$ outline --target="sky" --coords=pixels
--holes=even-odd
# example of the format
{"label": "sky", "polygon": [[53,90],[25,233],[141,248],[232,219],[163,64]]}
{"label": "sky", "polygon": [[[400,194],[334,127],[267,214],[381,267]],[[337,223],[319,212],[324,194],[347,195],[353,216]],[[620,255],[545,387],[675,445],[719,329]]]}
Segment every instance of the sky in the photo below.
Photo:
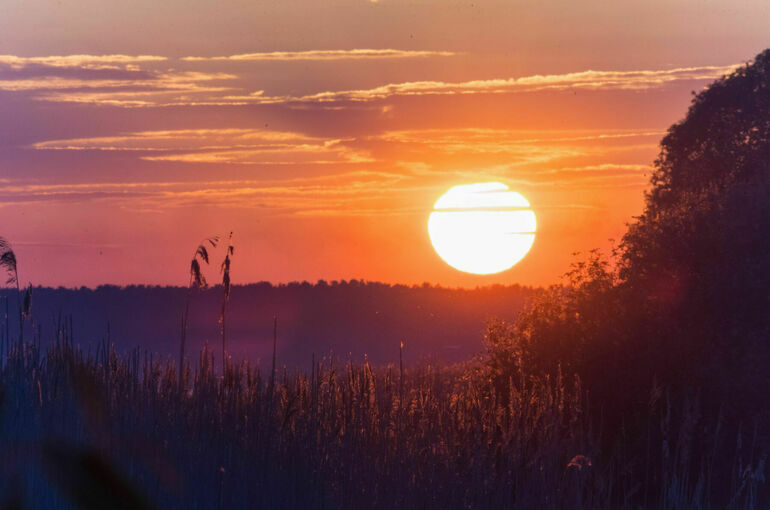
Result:
{"label": "sky", "polygon": [[[547,285],[558,282],[578,253],[611,247],[643,207],[650,170],[667,127],[684,116],[693,93],[769,46],[770,4],[764,0],[531,1],[283,0],[181,0],[114,2],[99,0],[4,0],[0,5],[0,234],[13,244],[18,258],[20,280],[38,285],[187,284],[189,261],[202,238],[234,232],[233,283],[360,279],[399,283],[472,287],[491,284]],[[433,250],[427,231],[427,219],[437,198],[454,185],[497,181],[526,196],[537,216],[538,231],[530,253],[509,271],[489,276],[468,275],[446,265]],[[218,252],[208,271],[215,278]]]}

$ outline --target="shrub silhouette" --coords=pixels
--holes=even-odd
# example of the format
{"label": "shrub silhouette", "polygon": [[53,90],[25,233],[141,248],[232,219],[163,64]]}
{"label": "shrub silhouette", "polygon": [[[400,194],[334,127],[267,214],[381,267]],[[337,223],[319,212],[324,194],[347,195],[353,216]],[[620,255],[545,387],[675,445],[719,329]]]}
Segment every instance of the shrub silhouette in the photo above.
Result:
{"label": "shrub silhouette", "polygon": [[540,295],[497,345],[505,345],[531,373],[577,373],[592,397],[592,412],[605,428],[605,446],[625,435],[643,434],[651,426],[653,401],[659,402],[660,388],[674,399],[673,408],[693,408],[713,424],[687,429],[704,441],[718,432],[714,427],[718,416],[722,432],[737,433],[740,427],[757,427],[757,444],[765,447],[770,425],[766,396],[770,383],[767,367],[770,363],[770,300],[770,253],[770,49],[694,96],[686,118],[670,127],[662,141],[644,211],[631,225],[610,258],[595,251],[574,264],[565,284]]}
{"label": "shrub silhouette", "polygon": [[686,368],[679,372],[688,384],[702,386],[718,400],[729,399],[738,411],[755,413],[766,406],[756,407],[769,382],[764,368],[770,360],[768,298],[770,263],[768,236],[770,228],[770,49],[758,55],[753,62],[720,79],[695,96],[685,119],[671,126],[662,143],[644,213],[631,225],[621,244],[622,255],[619,273],[627,289],[625,298],[637,309],[643,310],[655,326],[658,347],[671,346],[668,365]]}
{"label": "shrub silhouette", "polygon": [[[643,212],[631,225],[610,257],[595,251],[578,260],[566,275],[566,282],[536,296],[529,308],[513,325],[491,324],[487,336],[486,375],[495,394],[525,373],[578,375],[588,392],[592,419],[603,431],[601,450],[606,454],[620,444],[632,462],[624,468],[637,479],[644,477],[645,492],[658,490],[665,473],[650,477],[648,465],[673,460],[685,480],[700,477],[706,464],[695,461],[694,451],[709,452],[708,476],[723,481],[705,489],[717,501],[729,504],[727,479],[735,486],[740,484],[716,458],[728,455],[726,445],[718,446],[720,436],[735,437],[754,429],[752,446],[767,451],[770,414],[765,398],[770,385],[770,299],[770,241],[770,49],[694,96],[686,118],[670,127],[662,141]],[[650,453],[644,439],[656,434],[685,436],[690,447],[675,454],[666,449]],[[663,424],[679,422],[675,429]]]}

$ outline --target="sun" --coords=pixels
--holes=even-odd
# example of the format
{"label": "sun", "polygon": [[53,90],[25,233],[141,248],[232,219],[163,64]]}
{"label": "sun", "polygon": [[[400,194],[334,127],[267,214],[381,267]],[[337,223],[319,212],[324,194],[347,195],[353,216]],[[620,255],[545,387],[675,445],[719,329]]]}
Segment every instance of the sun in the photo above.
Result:
{"label": "sun", "polygon": [[482,275],[493,274],[507,270],[523,259],[533,245],[536,229],[536,218],[526,198],[498,181],[454,186],[437,200],[428,222],[428,230],[431,241],[438,255],[450,266],[464,272]]}

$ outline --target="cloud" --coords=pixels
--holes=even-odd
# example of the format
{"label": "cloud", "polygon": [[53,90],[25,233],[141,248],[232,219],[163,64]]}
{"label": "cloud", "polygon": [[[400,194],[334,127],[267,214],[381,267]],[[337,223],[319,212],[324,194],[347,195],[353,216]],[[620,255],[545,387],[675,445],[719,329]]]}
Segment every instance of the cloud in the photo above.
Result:
{"label": "cloud", "polygon": [[66,184],[18,184],[0,185],[0,205],[32,203],[108,201],[133,210],[159,210],[202,205],[216,207],[259,209],[279,215],[328,215],[324,211],[336,210],[336,215],[400,214],[415,208],[411,206],[393,206],[393,199],[405,190],[396,186],[404,177],[393,173],[370,171],[351,171],[332,175],[274,180],[188,181],[164,182],[121,182]]}
{"label": "cloud", "polygon": [[210,97],[232,92],[231,87],[215,85],[211,82],[234,80],[238,76],[220,72],[179,71],[172,69],[143,69],[139,66],[167,61],[166,57],[150,55],[116,55],[82,55],[21,57],[13,55],[0,55],[0,91],[23,93],[35,100],[106,105],[125,107],[146,107],[200,102],[203,94],[207,103]]}
{"label": "cloud", "polygon": [[[277,180],[190,181],[168,182],[117,182],[109,183],[0,185],[0,206],[16,204],[107,202],[126,209],[159,212],[165,210],[199,206],[246,209],[258,209],[271,215],[308,216],[360,216],[418,214],[426,213],[432,205],[432,201],[404,200],[404,196],[419,197],[437,196],[446,189],[440,184],[418,184],[397,173],[356,171],[328,176]],[[619,175],[605,178],[589,177],[569,181],[558,179],[541,181],[504,177],[508,184],[525,189],[559,188],[576,190],[601,189],[642,188],[647,185],[647,180]],[[458,172],[455,177],[478,177],[478,174],[463,175]],[[497,177],[487,174],[492,179]]]}
{"label": "cloud", "polygon": [[252,149],[196,152],[155,156],[145,156],[141,158],[150,161],[165,161],[195,163],[220,163],[243,164],[280,165],[312,164],[317,165],[325,165],[345,163],[369,163],[375,160],[358,151],[326,145],[297,145],[293,146],[262,149]]}
{"label": "cloud", "polygon": [[544,170],[521,168],[516,165],[495,165],[470,169],[432,168],[419,165],[414,169],[411,164],[402,162],[400,166],[409,174],[425,182],[433,182],[437,179],[461,182],[499,181],[525,189],[557,188],[575,190],[639,187],[645,187],[650,183],[647,174],[651,169],[650,165],[638,164],[620,164],[616,163],[589,165],[578,167],[561,167]]}
{"label": "cloud", "polygon": [[147,152],[152,154],[140,156],[143,160],[195,163],[222,163],[271,165],[365,163],[373,161],[366,151],[354,149],[345,145],[348,140],[314,137],[294,132],[273,131],[261,129],[189,129],[184,130],[146,131],[116,136],[43,141],[33,144],[32,148],[40,150],[82,150]]}
{"label": "cloud", "polygon": [[[657,142],[665,132],[661,130],[554,130],[550,131],[505,129],[451,128],[445,129],[404,130],[388,131],[378,135],[365,136],[350,145],[366,147],[370,150],[372,157],[382,160],[397,160],[407,165],[414,175],[431,176],[435,177],[454,169],[480,169],[484,171],[498,168],[530,174],[565,167],[581,167],[587,164],[645,162],[654,158],[658,146]],[[468,174],[463,178],[473,178]]]}
{"label": "cloud", "polygon": [[[129,107],[155,107],[176,106],[282,104],[292,108],[346,108],[355,103],[364,103],[399,96],[502,94],[570,89],[601,90],[645,90],[680,81],[712,80],[733,70],[738,66],[715,66],[685,67],[665,70],[603,71],[588,70],[579,72],[456,82],[434,81],[413,81],[387,84],[371,88],[320,91],[302,95],[267,93],[263,90],[245,94],[242,87],[248,86],[235,74],[146,68],[141,66],[167,61],[166,57],[147,55],[85,55],[22,57],[11,55],[0,55],[0,66],[7,70],[0,75],[0,91],[23,92],[38,100]],[[353,49],[349,50],[316,50],[254,53],[215,57],[185,57],[185,61],[223,61],[229,63],[261,61],[316,61],[415,58],[457,55],[443,51],[380,49]],[[238,88],[211,83],[225,80],[237,84]]]}
{"label": "cloud", "polygon": [[232,148],[245,145],[254,146],[319,142],[325,139],[308,136],[297,132],[275,131],[260,129],[238,128],[216,129],[153,130],[134,132],[116,136],[67,139],[42,141],[32,145],[34,149],[49,150],[100,150],[149,151],[189,150]]}
{"label": "cloud", "polygon": [[604,151],[630,149],[653,146],[655,144],[628,144],[629,140],[661,137],[666,131],[634,131],[610,132],[550,131],[546,132],[497,129],[487,129],[467,128],[465,129],[436,129],[389,131],[369,139],[383,141],[419,151],[430,151],[451,154],[473,154],[529,156],[528,160],[533,161],[543,160],[543,155],[549,159],[583,155],[599,146]]}
{"label": "cloud", "polygon": [[[427,206],[418,197],[439,196],[447,181],[476,182],[480,179],[503,181],[524,190],[568,189],[572,190],[642,188],[648,184],[644,174],[651,168],[646,164],[604,163],[542,170],[532,169],[524,170],[507,165],[466,169],[433,168],[428,165],[392,162],[382,167],[362,168],[322,175],[264,179],[125,182],[44,183],[6,180],[0,183],[0,206],[25,203],[65,203],[106,202],[122,208],[157,212],[172,209],[203,206],[229,208],[258,209],[266,214],[304,216],[369,216],[422,214]],[[125,143],[138,150],[147,149],[137,141],[153,138],[145,135],[95,139],[89,144],[94,147],[109,147],[110,143]],[[180,137],[178,131],[152,132],[157,139],[174,140]],[[185,140],[190,141],[207,130],[188,130]],[[252,136],[245,130],[234,130],[237,136]],[[65,146],[56,146],[61,151]]]}
{"label": "cloud", "polygon": [[646,187],[649,183],[648,173],[653,169],[650,165],[640,164],[605,163],[576,167],[565,167],[543,170],[523,171],[519,169],[509,172],[509,175],[530,187],[557,187],[573,189],[591,189],[641,187]]}
{"label": "cloud", "polygon": [[653,137],[659,137],[665,134],[665,130],[625,130],[612,132],[591,130],[571,130],[567,131],[553,130],[542,131],[524,130],[478,128],[469,128],[447,129],[436,128],[432,129],[388,131],[375,137],[389,142],[412,143],[418,143],[434,145],[455,145],[464,144],[471,146],[477,142],[498,141],[514,141],[520,144],[552,143],[571,142],[598,141],[617,139]]}
{"label": "cloud", "polygon": [[155,106],[181,101],[186,102],[194,102],[193,97],[203,94],[221,93],[232,90],[230,87],[212,85],[211,82],[228,81],[238,77],[232,74],[195,72],[160,71],[147,74],[138,79],[130,74],[121,79],[105,79],[83,76],[74,78],[46,75],[31,78],[11,79],[0,79],[0,91],[29,92],[34,99],[55,102],[87,103],[128,107]]}
{"label": "cloud", "polygon": [[574,130],[552,131],[463,128],[438,129],[389,131],[378,136],[367,137],[379,150],[373,150],[373,156],[383,159],[388,155],[398,159],[398,165],[403,173],[416,181],[429,183],[443,181],[460,182],[497,181],[515,184],[524,188],[594,189],[605,188],[643,187],[647,185],[652,161],[657,145],[652,139],[658,139],[665,132],[658,130]]}
{"label": "cloud", "polygon": [[184,165],[243,164],[279,167],[291,164],[308,169],[313,165],[323,175],[243,180],[205,180],[207,174],[190,167],[191,181],[161,182],[87,183],[80,184],[0,183],[0,204],[101,202],[136,211],[159,211],[189,207],[260,209],[260,214],[300,216],[375,216],[423,213],[422,198],[439,195],[449,182],[503,181],[526,192],[561,193],[568,191],[642,189],[647,186],[651,168],[646,157],[622,152],[664,132],[656,130],[570,130],[556,131],[462,128],[389,131],[378,135],[342,139],[258,128],[222,128],[214,129],[146,130],[99,137],[49,140],[32,144],[31,149],[50,151],[123,151],[159,165],[170,162]]}
{"label": "cloud", "polygon": [[0,55],[0,64],[5,64],[15,69],[19,69],[31,65],[41,65],[53,67],[72,67],[94,69],[117,68],[125,68],[144,63],[166,61],[166,57],[150,55],[134,55],[136,56],[118,54],[108,55],[91,55],[84,54],[80,55],[52,56],[28,57],[21,57],[13,55]]}
{"label": "cloud", "polygon": [[[292,131],[278,131],[259,128],[221,128],[215,129],[149,130],[99,137],[45,140],[28,146],[36,150],[133,152],[144,161],[201,164],[232,164],[269,166],[366,164],[369,169],[374,164],[405,164],[404,174],[412,178],[429,177],[434,178],[455,168],[478,169],[518,169],[518,174],[533,175],[554,172],[554,168],[582,165],[587,157],[594,165],[613,164],[619,153],[655,149],[656,143],[638,143],[652,137],[658,137],[664,132],[647,130],[593,131],[587,130],[546,132],[497,129],[437,129],[390,131],[377,135],[343,138],[333,138],[309,135]],[[594,166],[593,170],[606,170],[610,168]],[[623,154],[625,162],[630,157]]]}
{"label": "cloud", "polygon": [[154,76],[151,71],[136,69],[112,68],[101,68],[97,69],[76,67],[53,67],[36,64],[31,64],[18,69],[0,64],[0,80],[6,81],[17,80],[25,80],[44,77],[51,77],[81,80],[127,80],[150,79]]}
{"label": "cloud", "polygon": [[567,167],[535,171],[536,175],[563,175],[578,174],[584,177],[613,177],[628,175],[639,176],[643,177],[645,173],[652,171],[653,167],[649,164],[601,163],[602,164],[588,165],[577,167]]}
{"label": "cloud", "polygon": [[736,69],[739,65],[711,66],[691,67],[662,70],[616,71],[598,71],[590,70],[572,73],[544,75],[535,75],[517,78],[480,80],[474,80],[461,82],[423,81],[406,82],[383,85],[375,88],[319,92],[300,96],[269,96],[260,90],[246,96],[229,96],[225,99],[245,101],[261,104],[290,103],[295,102],[316,103],[339,102],[362,102],[385,99],[394,96],[495,94],[551,90],[580,89],[597,90],[601,89],[642,90],[657,88],[672,82],[715,79]]}
{"label": "cloud", "polygon": [[192,56],[183,58],[184,61],[322,61],[345,60],[380,59],[413,58],[421,58],[441,56],[454,56],[458,53],[443,51],[401,50],[393,49],[351,49],[347,50],[320,50],[264,52],[240,54],[227,56],[205,57]]}

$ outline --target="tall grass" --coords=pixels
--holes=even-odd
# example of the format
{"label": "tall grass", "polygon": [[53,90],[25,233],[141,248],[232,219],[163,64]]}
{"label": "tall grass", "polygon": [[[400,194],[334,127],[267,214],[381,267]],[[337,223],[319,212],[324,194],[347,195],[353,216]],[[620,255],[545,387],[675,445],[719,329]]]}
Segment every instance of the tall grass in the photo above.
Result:
{"label": "tall grass", "polygon": [[[6,272],[6,285],[14,285],[16,290],[16,295],[18,315],[18,326],[19,335],[17,340],[19,349],[24,341],[24,331],[25,323],[31,315],[32,297],[32,287],[30,283],[22,293],[21,289],[18,268],[18,260],[10,242],[0,236],[0,269]],[[9,352],[11,339],[10,335],[9,306],[9,293],[6,293],[5,308],[5,329],[4,342],[0,342],[0,355],[3,352],[2,345],[5,345],[5,353]]]}
{"label": "tall grass", "polygon": [[178,363],[139,349],[119,354],[106,336],[95,349],[83,349],[75,341],[71,318],[58,321],[48,347],[42,351],[40,331],[32,321],[33,342],[26,341],[22,326],[31,309],[31,288],[22,297],[13,250],[0,237],[0,264],[9,274],[19,306],[19,342],[10,343],[7,311],[0,375],[0,494],[8,495],[0,508],[92,509],[355,508],[415,508],[706,509],[715,508],[758,509],[768,502],[763,490],[766,454],[757,447],[757,428],[748,446],[741,429],[733,446],[723,440],[721,413],[714,423],[699,415],[698,399],[672,398],[663,388],[653,387],[647,412],[610,437],[590,417],[587,395],[579,378],[531,373],[505,322],[491,322],[485,339],[486,353],[460,365],[404,365],[404,341],[398,347],[398,369],[331,357],[313,358],[310,373],[276,369],[277,316],[274,320],[272,364],[267,378],[247,361],[235,363],[226,352],[226,313],[230,293],[231,233],[220,269],[223,279],[221,372],[216,374],[214,354],[205,347],[192,367],[185,356],[185,339],[191,292],[207,285],[200,265],[210,262],[206,244],[216,248],[218,238],[207,239],[198,246],[191,262],[189,291],[184,313]]}
{"label": "tall grass", "polygon": [[578,379],[570,377],[551,378],[518,372],[501,390],[487,356],[461,365],[379,366],[326,357],[314,361],[310,374],[281,368],[264,375],[259,366],[225,360],[225,374],[216,374],[213,351],[203,349],[193,367],[137,350],[120,354],[104,340],[94,351],[77,347],[68,321],[61,321],[47,350],[26,342],[12,349],[0,375],[4,398],[0,420],[4,478],[24,488],[19,495],[28,507],[58,509],[82,501],[84,494],[103,505],[90,508],[249,508],[715,508],[710,464],[727,455],[734,478],[727,505],[731,508],[759,508],[765,461],[744,442],[727,450],[717,431],[712,451],[696,450],[692,437],[700,425],[695,403],[677,413],[663,393],[651,406],[651,416],[661,411],[659,421],[644,442],[651,453],[646,459],[633,452],[631,437],[604,452],[600,424],[592,424],[586,413],[586,395]]}
{"label": "tall grass", "polygon": [[231,258],[234,254],[234,247],[232,241],[233,234],[231,230],[227,238],[227,244],[225,252],[225,256],[221,264],[220,269],[222,276],[223,299],[219,319],[221,325],[222,347],[222,357],[223,375],[226,371],[226,360],[227,362],[226,345],[227,324],[226,322],[227,306],[229,302],[231,291]]}
{"label": "tall grass", "polygon": [[[208,284],[204,273],[200,264],[208,265],[210,260],[208,246],[212,248],[216,248],[219,241],[219,236],[212,236],[201,241],[197,247],[190,262],[189,279],[187,294],[185,301],[185,308],[183,312],[181,323],[179,366],[184,365],[186,340],[189,320],[189,314],[190,302],[194,293],[198,290],[207,288]],[[182,371],[179,371],[179,387],[182,388]]]}

